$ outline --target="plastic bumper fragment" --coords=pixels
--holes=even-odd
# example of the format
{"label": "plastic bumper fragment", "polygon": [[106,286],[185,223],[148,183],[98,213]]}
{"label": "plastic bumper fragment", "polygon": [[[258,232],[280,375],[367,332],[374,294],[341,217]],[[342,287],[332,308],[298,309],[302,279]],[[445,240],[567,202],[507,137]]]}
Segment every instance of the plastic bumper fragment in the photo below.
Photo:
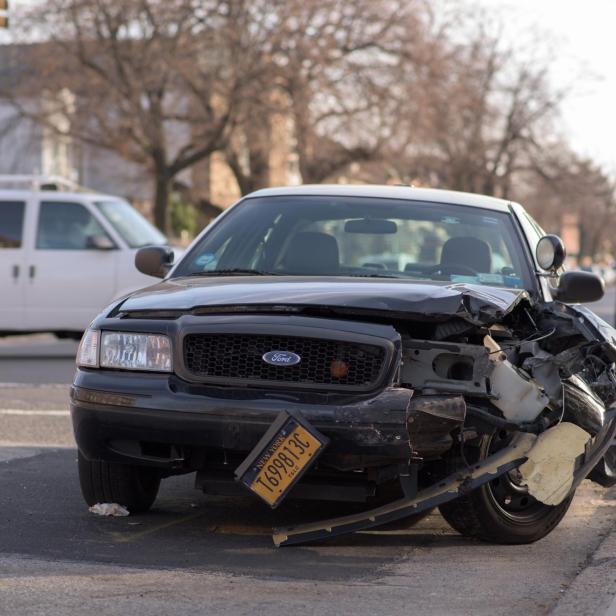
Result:
{"label": "plastic bumper fragment", "polygon": [[418,513],[454,499],[516,468],[526,461],[526,456],[536,441],[536,436],[525,433],[519,433],[514,437],[509,446],[497,452],[483,461],[449,476],[440,482],[421,491],[413,498],[403,498],[384,506],[361,513],[293,527],[274,529],[273,543],[278,547],[328,539],[388,523]]}

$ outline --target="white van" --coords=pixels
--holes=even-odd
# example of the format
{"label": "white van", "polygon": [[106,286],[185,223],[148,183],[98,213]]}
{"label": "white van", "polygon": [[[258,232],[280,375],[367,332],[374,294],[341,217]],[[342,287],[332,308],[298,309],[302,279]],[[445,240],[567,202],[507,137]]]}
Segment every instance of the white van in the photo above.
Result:
{"label": "white van", "polygon": [[152,225],[127,202],[117,197],[80,191],[76,185],[60,179],[31,176],[0,176],[0,334],[23,332],[53,332],[61,336],[70,336],[82,332],[101,309],[115,298],[155,282],[154,278],[139,273],[134,265],[135,251],[144,245],[167,245],[167,238]]}

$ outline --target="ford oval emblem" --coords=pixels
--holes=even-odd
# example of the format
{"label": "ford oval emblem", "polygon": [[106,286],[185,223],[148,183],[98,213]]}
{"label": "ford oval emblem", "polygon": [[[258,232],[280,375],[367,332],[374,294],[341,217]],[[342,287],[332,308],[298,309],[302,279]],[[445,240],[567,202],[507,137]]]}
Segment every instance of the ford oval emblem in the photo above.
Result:
{"label": "ford oval emblem", "polygon": [[288,351],[275,350],[265,353],[262,357],[263,361],[274,366],[293,366],[298,364],[301,362],[301,358],[298,354]]}

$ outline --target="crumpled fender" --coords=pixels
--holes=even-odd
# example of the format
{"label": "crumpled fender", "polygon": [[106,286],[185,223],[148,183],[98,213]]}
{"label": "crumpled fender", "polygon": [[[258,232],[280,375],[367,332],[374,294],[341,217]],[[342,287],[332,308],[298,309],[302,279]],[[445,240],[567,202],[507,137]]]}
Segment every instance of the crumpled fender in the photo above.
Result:
{"label": "crumpled fender", "polygon": [[461,496],[514,469],[527,460],[527,455],[538,437],[525,433],[517,433],[509,445],[490,456],[483,461],[465,469],[456,472],[439,482],[421,491],[413,498],[403,498],[381,507],[357,514],[291,527],[275,529],[273,536],[274,544],[279,547],[332,538],[388,523],[432,508]]}
{"label": "crumpled fender", "polygon": [[[610,325],[585,306],[565,304],[557,301],[546,304],[544,308],[545,312],[563,320],[569,321],[572,326],[590,342],[602,342],[604,352],[612,362],[616,362],[616,329]],[[606,445],[603,457],[598,459],[595,468],[586,473],[590,479],[606,487],[616,486],[616,442]]]}
{"label": "crumpled fender", "polygon": [[570,493],[574,482],[576,459],[585,452],[586,446],[591,438],[590,434],[575,424],[567,422],[563,422],[538,435],[536,443],[528,453],[528,460],[519,467],[519,472],[531,495],[544,504],[554,506],[560,504]]}

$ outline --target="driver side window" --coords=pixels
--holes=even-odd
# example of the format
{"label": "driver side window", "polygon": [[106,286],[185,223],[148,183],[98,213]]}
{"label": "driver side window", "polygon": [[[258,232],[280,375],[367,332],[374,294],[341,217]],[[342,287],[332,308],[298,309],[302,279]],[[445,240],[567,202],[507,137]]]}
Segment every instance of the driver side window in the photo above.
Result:
{"label": "driver side window", "polygon": [[36,248],[40,250],[86,250],[93,249],[90,238],[95,235],[109,237],[103,227],[85,207],[79,203],[48,201],[50,202],[41,202],[39,211],[36,241]]}

